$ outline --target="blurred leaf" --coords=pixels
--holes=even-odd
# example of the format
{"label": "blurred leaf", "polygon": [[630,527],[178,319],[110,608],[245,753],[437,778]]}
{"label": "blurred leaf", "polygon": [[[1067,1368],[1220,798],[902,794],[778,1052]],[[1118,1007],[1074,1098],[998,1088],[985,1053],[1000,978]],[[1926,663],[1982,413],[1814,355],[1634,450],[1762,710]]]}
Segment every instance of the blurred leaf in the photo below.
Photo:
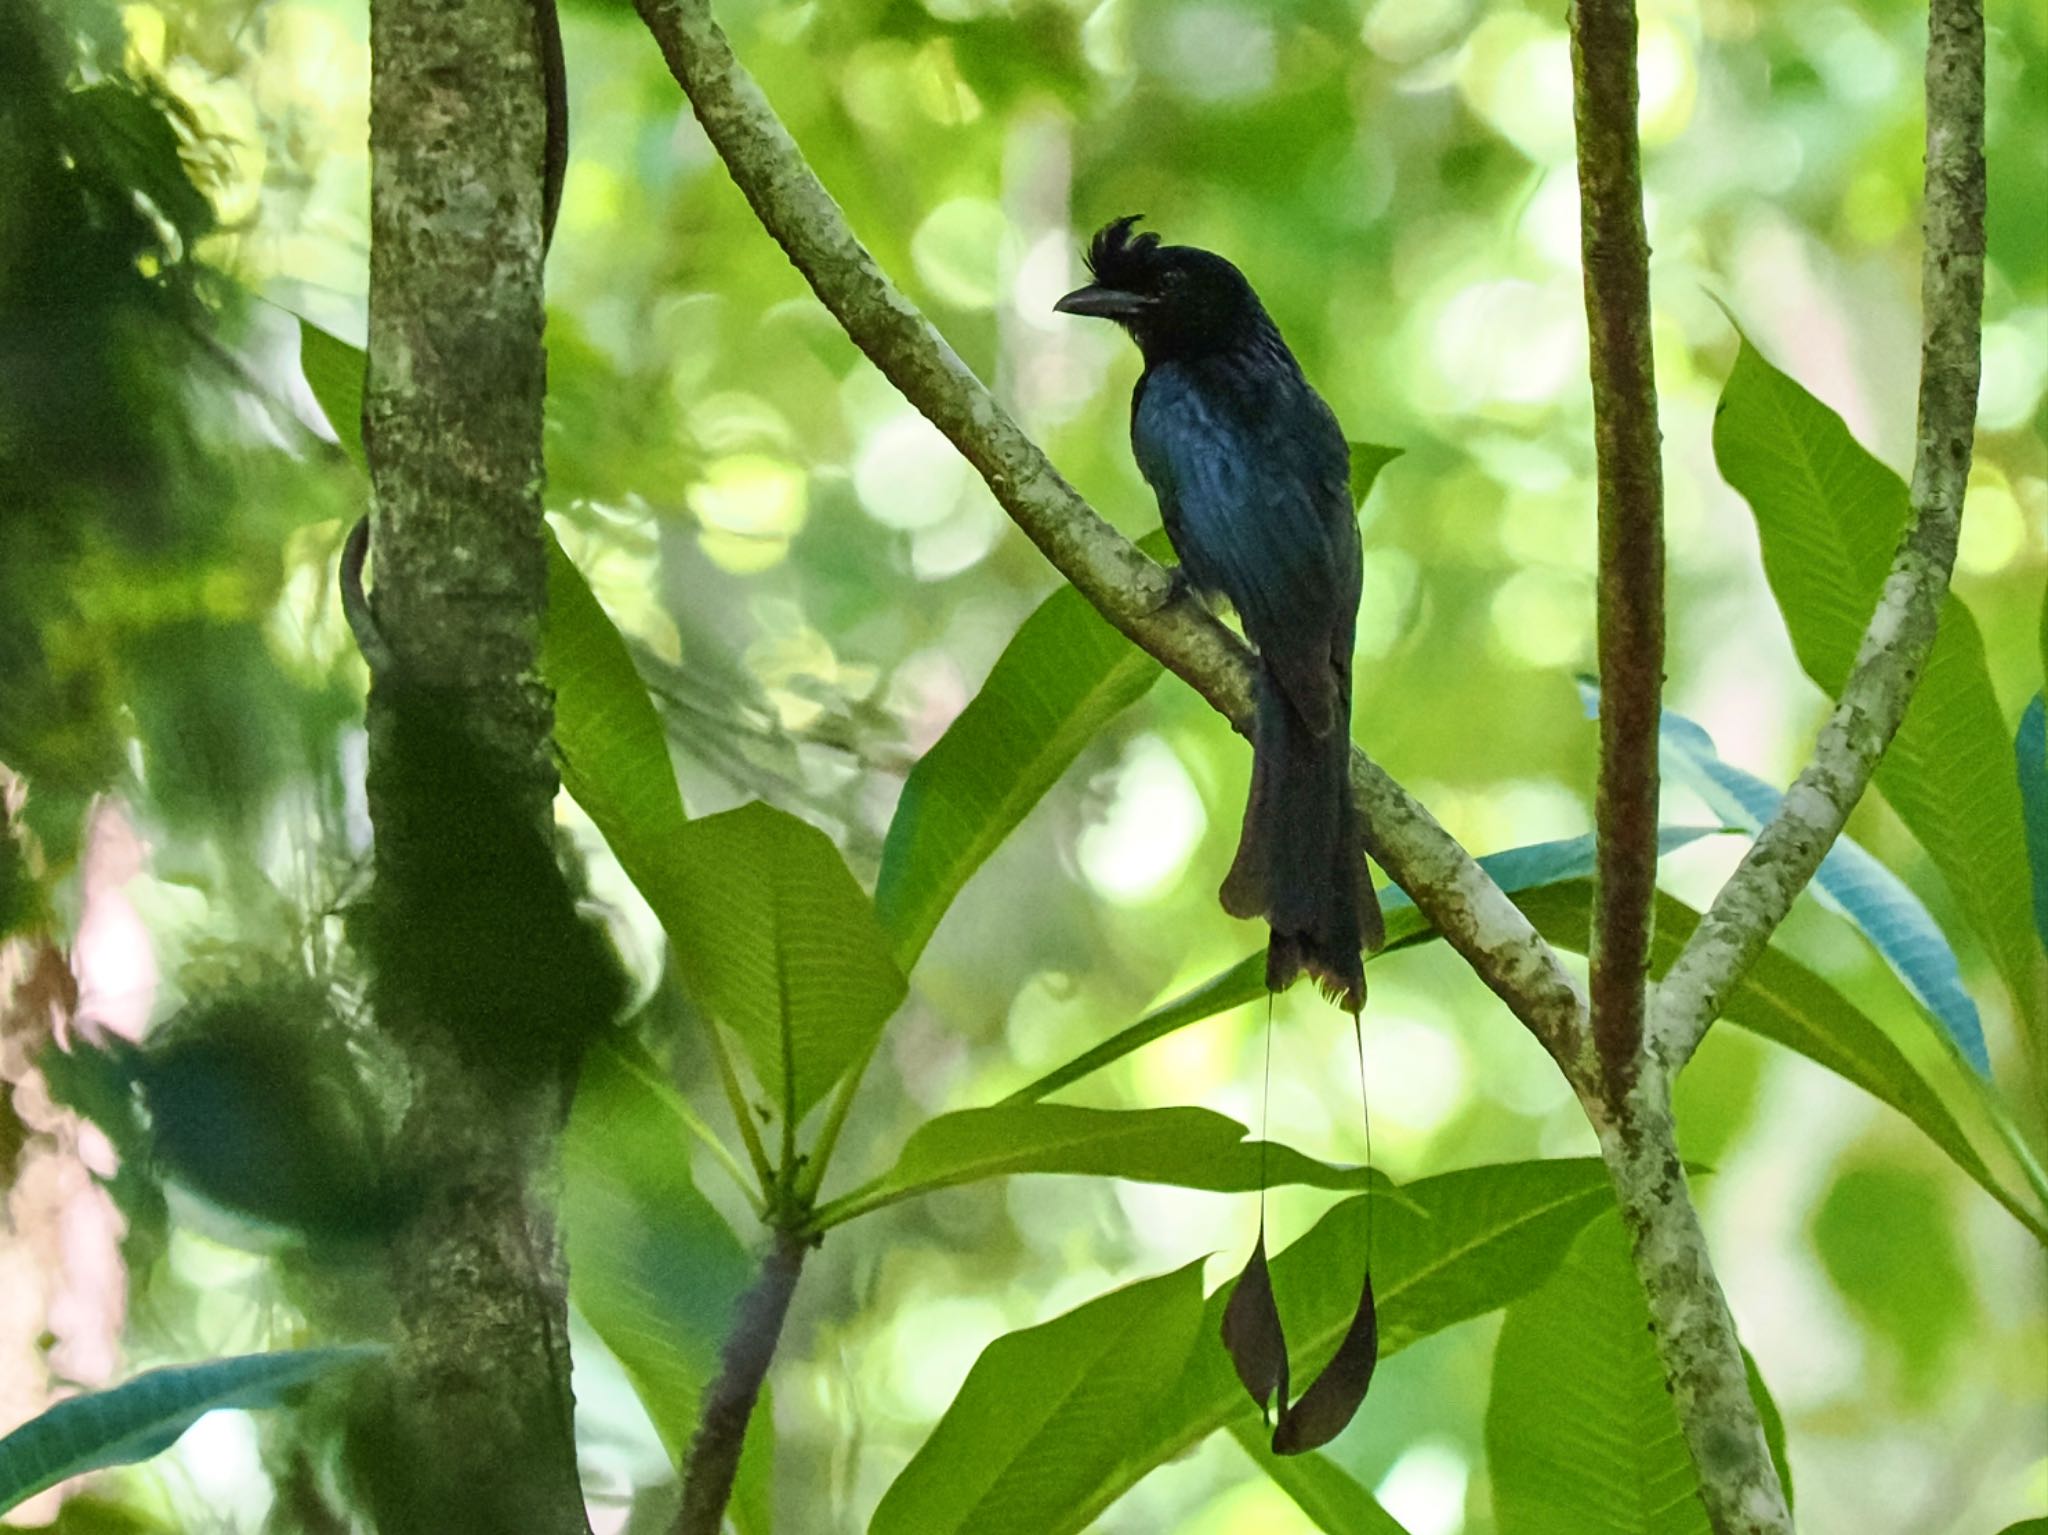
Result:
{"label": "blurred leaf", "polygon": [[2008,1526],[1999,1535],[2048,1535],[2048,1517],[2023,1520]]}
{"label": "blurred leaf", "polygon": [[1046,1323],[1007,1334],[985,1348],[947,1412],[880,1502],[868,1535],[1043,1535],[1046,1513],[1071,1506],[1113,1463],[1186,1364],[1203,1317],[1200,1259],[1171,1273],[1113,1291]]}
{"label": "blurred leaf", "polygon": [[[1651,1333],[1649,1315],[1618,1214],[1610,1211],[1588,1226],[1548,1282],[1509,1306],[1496,1349],[1485,1435],[1499,1535],[1710,1535],[1711,1527]],[[1781,1479],[1786,1477],[1782,1443],[1771,1446]],[[1769,1399],[1752,1373],[1752,1390],[1761,1406]]]}
{"label": "blurred leaf", "polygon": [[[1823,858],[1812,887],[1820,898],[1857,928],[1945,1032],[1948,1040],[1980,1075],[1989,1076],[1990,1067],[1976,1005],[1962,985],[1956,954],[1929,912],[1907,885],[1854,840],[1843,835]],[[1784,796],[1763,780],[1721,760],[1710,734],[1687,717],[1665,710],[1660,720],[1660,756],[1668,775],[1686,781],[1718,815],[1754,834],[1775,814]],[[1597,713],[1598,689],[1583,678],[1579,684],[1590,715]]]}
{"label": "blurred leaf", "polygon": [[2043,941],[2048,944],[2048,707],[2041,692],[2036,694],[2023,712],[2014,745],[2025,819],[2026,842],[2032,873],[2034,918]]}
{"label": "blurred leaf", "polygon": [[[563,1221],[572,1302],[621,1364],[679,1471],[697,1422],[701,1392],[719,1368],[719,1353],[739,1298],[753,1278],[753,1266],[736,1235],[696,1189],[689,1170],[687,1111],[675,1090],[638,1046],[622,1036],[592,1049],[584,1059],[563,1150]],[[773,1438],[772,1419],[763,1402],[749,1424],[734,1506],[766,1508]],[[743,1526],[749,1533],[766,1528],[765,1520]]]}
{"label": "blurred leaf", "polygon": [[944,1114],[918,1127],[889,1173],[819,1211],[826,1226],[907,1198],[982,1179],[1030,1173],[1083,1174],[1226,1192],[1249,1191],[1267,1185],[1299,1184],[1330,1189],[1359,1189],[1386,1181],[1367,1169],[1326,1164],[1281,1144],[1247,1140],[1245,1126],[1213,1111],[1195,1107],[1113,1110],[1032,1103],[999,1105]]}
{"label": "blurred leaf", "polygon": [[1362,508],[1380,472],[1404,453],[1405,449],[1375,443],[1352,441],[1347,444],[1349,452],[1349,486],[1354,505]]}
{"label": "blurred leaf", "polygon": [[[911,772],[888,831],[876,893],[876,907],[895,941],[898,962],[908,972],[960,889],[1108,721],[1143,695],[1162,672],[1157,663],[1122,636],[1071,587],[1061,587],[1026,620],[998,659],[983,687]],[[1353,497],[1362,505],[1379,472],[1403,450],[1355,442],[1350,445]],[[1169,559],[1172,551],[1162,528],[1137,541],[1155,559]]]}
{"label": "blurred leaf", "polygon": [[541,673],[555,693],[554,744],[564,786],[595,823],[633,883],[652,904],[681,877],[680,846],[687,820],[660,720],[623,640],[576,567],[549,533],[549,591],[541,654]]}
{"label": "blurred leaf", "polygon": [[[1602,1164],[1588,1159],[1523,1162],[1465,1170],[1402,1185],[1407,1205],[1379,1197],[1372,1218],[1372,1267],[1378,1287],[1381,1358],[1459,1321],[1499,1308],[1545,1280],[1585,1223],[1612,1204]],[[1048,1535],[1077,1535],[1150,1470],[1190,1449],[1217,1428],[1258,1420],[1221,1347],[1196,1347],[1176,1382],[1138,1432],[1128,1438],[1115,1465],[1092,1482],[1084,1498],[1036,1507],[1036,1528]],[[1310,1375],[1332,1354],[1352,1324],[1358,1299],[1356,1276],[1366,1268],[1367,1198],[1359,1195],[1340,1203],[1272,1263],[1274,1287],[1287,1304],[1294,1374]],[[1228,1286],[1208,1297],[1201,1334],[1217,1337],[1228,1296]]]}
{"label": "blurred leaf", "polygon": [[[1261,950],[1143,1017],[1139,1021],[1004,1099],[1006,1104],[1038,1101],[1170,1033],[1264,996],[1266,956]],[[1554,882],[1586,879],[1594,870],[1594,839],[1590,835],[1505,850],[1479,858],[1478,862],[1508,894]],[[1435,938],[1435,930],[1413,905],[1412,897],[1395,885],[1379,891],[1385,918],[1385,940],[1379,955]],[[1667,827],[1659,830],[1661,854],[1717,832],[1716,828]]]}
{"label": "blurred leaf", "polygon": [[382,1356],[383,1347],[364,1345],[256,1354],[148,1371],[112,1389],[67,1398],[0,1439],[0,1513],[67,1478],[90,1471],[147,1460],[169,1448],[203,1415],[217,1409],[251,1409],[278,1406],[300,1388]]}
{"label": "blurred leaf", "polygon": [[[1894,548],[1909,513],[1906,484],[1856,443],[1839,416],[1770,364],[1745,339],[1715,415],[1714,446],[1721,473],[1749,502],[1758,525],[1765,570],[1804,670],[1831,697],[1839,694],[1887,576]],[[1962,912],[1990,951],[2024,1018],[2036,1061],[2048,1059],[2048,965],[2028,914],[2030,890],[2018,787],[2006,768],[2006,734],[1977,627],[1968,609],[1951,594],[1944,600],[1937,639],[1897,735],[1877,770],[1876,783],[1936,864]]]}
{"label": "blurred leaf", "polygon": [[1238,1443],[1269,1477],[1326,1535],[1408,1535],[1408,1531],[1376,1501],[1372,1494],[1328,1457],[1319,1455],[1283,1456],[1274,1454],[1258,1426],[1246,1420],[1234,1420],[1227,1426]]}
{"label": "blurred leaf", "polygon": [[905,994],[906,986],[870,902],[825,834],[786,812],[758,802],[689,823],[679,838],[685,875],[657,911],[667,928],[678,970],[700,1008],[738,1033],[777,1108],[796,1122],[867,1049]]}
{"label": "blurred leaf", "polygon": [[343,448],[358,468],[367,471],[361,426],[366,357],[364,351],[299,318],[301,368],[307,384]]}
{"label": "blurred leaf", "polygon": [[1917,1401],[1926,1402],[1938,1382],[1943,1358],[1971,1324],[1973,1284],[1958,1248],[1947,1202],[1927,1179],[1900,1168],[1865,1165],[1846,1168],[1831,1183],[1813,1220],[1813,1242],[1832,1282],[1860,1319],[1894,1348],[1903,1366],[1908,1389]]}
{"label": "blurred leaf", "polygon": [[[1965,1172],[2046,1244],[2048,1228],[1997,1181],[1934,1089],[1877,1024],[1827,981],[1777,947],[1767,947],[1726,1003],[1727,1019],[1809,1057],[1896,1109],[1917,1126]],[[1565,885],[1521,893],[1516,901],[1548,941],[1582,953],[1588,941],[1590,885]],[[1651,957],[1652,975],[1661,978],[1698,925],[1699,913],[1662,892],[1657,895]]]}
{"label": "blurred leaf", "polygon": [[186,255],[194,242],[215,228],[212,208],[187,171],[173,117],[184,109],[166,96],[146,94],[132,82],[117,76],[69,93],[64,99],[68,146],[84,171],[125,196],[140,192],[177,231]]}
{"label": "blurred leaf", "polygon": [[[958,892],[1107,722],[1145,693],[1162,673],[1159,664],[1119,633],[1073,588],[1065,585],[1033,611],[1004,650],[980,690],[910,772],[887,834],[874,898],[880,918],[892,937],[898,962],[908,972]],[[1156,559],[1169,554],[1162,529],[1139,542]]]}

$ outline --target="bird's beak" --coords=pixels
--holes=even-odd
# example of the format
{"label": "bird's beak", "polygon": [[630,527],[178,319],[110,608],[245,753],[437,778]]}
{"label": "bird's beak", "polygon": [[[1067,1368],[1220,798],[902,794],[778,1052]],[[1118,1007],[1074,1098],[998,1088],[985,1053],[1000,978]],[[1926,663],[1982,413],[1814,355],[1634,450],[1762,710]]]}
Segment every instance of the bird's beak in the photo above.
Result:
{"label": "bird's beak", "polygon": [[1151,307],[1153,300],[1148,296],[1097,284],[1092,284],[1066,294],[1054,306],[1055,311],[1080,316],[1125,321],[1138,317]]}

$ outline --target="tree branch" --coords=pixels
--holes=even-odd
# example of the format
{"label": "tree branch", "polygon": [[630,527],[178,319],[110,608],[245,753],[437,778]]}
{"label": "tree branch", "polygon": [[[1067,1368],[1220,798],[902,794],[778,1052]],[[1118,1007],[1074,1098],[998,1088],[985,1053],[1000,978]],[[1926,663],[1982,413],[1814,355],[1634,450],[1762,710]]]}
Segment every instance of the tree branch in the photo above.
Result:
{"label": "tree branch", "polygon": [[[858,347],[976,468],[1011,519],[1104,617],[1191,686],[1244,733],[1252,715],[1250,652],[1197,601],[1174,594],[1165,572],[1111,527],[1074,491],[935,329],[880,270],[732,50],[704,0],[636,0],[637,7],[716,150],[760,220]],[[1391,778],[1355,748],[1352,778],[1367,825],[1366,847],[1569,1073],[1587,1069],[1587,1032],[1577,987],[1548,945],[1463,849]]]}
{"label": "tree branch", "polygon": [[1908,523],[1848,681],[1815,746],[1815,753],[1663,981],[1655,1024],[1655,1047],[1671,1071],[1683,1066],[1843,829],[1905,714],[1931,651],[1955,555],[1964,492],[1970,467],[1980,369],[1986,193],[1984,157],[1984,36],[1981,0],[1931,0],[1926,71],[1926,161],[1922,279],[1923,341],[1916,449]]}
{"label": "tree branch", "polygon": [[1648,261],[1637,128],[1636,21],[1633,0],[1581,0],[1571,12],[1584,294],[1588,322],[1598,475],[1598,652],[1601,689],[1596,893],[1591,926],[1590,1019],[1608,1102],[1619,1105],[1635,1078],[1641,1053],[1652,908],[1658,855],[1658,739],[1664,644],[1664,570],[1660,437],[1653,364]]}
{"label": "tree branch", "polygon": [[776,1231],[774,1245],[762,1261],[755,1283],[740,1297],[731,1329],[722,1348],[720,1373],[706,1392],[685,1466],[683,1500],[670,1535],[719,1535],[742,1453],[748,1423],[775,1352],[807,1250],[804,1239],[785,1231]]}

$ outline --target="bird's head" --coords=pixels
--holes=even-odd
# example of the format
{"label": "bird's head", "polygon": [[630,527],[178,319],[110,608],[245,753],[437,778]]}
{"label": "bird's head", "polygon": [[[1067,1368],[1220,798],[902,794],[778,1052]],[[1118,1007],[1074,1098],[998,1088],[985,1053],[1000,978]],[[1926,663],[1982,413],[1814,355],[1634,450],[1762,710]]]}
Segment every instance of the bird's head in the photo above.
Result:
{"label": "bird's head", "polygon": [[1059,312],[1114,320],[1129,332],[1149,360],[1217,353],[1236,347],[1271,325],[1261,304],[1244,275],[1225,258],[1198,248],[1163,245],[1155,233],[1132,234],[1140,215],[1117,218],[1094,234],[1085,257],[1093,282],[1062,297],[1054,307]]}

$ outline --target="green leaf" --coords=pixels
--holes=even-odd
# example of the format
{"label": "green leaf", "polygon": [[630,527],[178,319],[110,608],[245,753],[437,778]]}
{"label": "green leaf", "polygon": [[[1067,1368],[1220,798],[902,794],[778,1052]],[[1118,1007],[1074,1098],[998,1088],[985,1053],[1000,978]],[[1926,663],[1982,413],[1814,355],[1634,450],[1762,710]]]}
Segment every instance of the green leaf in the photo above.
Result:
{"label": "green leaf", "polygon": [[[1372,1195],[1372,1265],[1379,1305],[1381,1360],[1423,1337],[1506,1304],[1544,1280],[1588,1220],[1612,1205],[1606,1177],[1598,1160],[1518,1162],[1451,1173],[1400,1186],[1406,1204]],[[1221,1346],[1206,1342],[1192,1352],[1178,1379],[1117,1459],[1078,1500],[1036,1508],[1037,1529],[1049,1535],[1077,1535],[1150,1470],[1188,1450],[1219,1427],[1259,1421]],[[1353,1322],[1359,1275],[1366,1266],[1367,1198],[1359,1195],[1340,1203],[1272,1263],[1273,1282],[1285,1313],[1294,1378],[1312,1379]],[[1229,1286],[1208,1297],[1200,1333],[1205,1340],[1218,1338]]]}
{"label": "green leaf", "polygon": [[[700,1395],[719,1367],[719,1351],[753,1267],[737,1236],[695,1188],[688,1163],[689,1114],[680,1097],[639,1047],[623,1037],[592,1049],[584,1058],[563,1150],[563,1221],[572,1302],[622,1366],[678,1470],[698,1420]],[[743,1452],[736,1504],[765,1507],[773,1433],[766,1408],[757,1407]]]}
{"label": "green leaf", "polygon": [[[1964,1171],[2040,1239],[2048,1243],[2048,1229],[1996,1179],[1935,1090],[1881,1028],[1830,983],[1778,948],[1770,947],[1727,1000],[1727,1019],[1809,1057],[1897,1110],[1918,1127]],[[1590,885],[1568,884],[1518,894],[1516,901],[1545,938],[1560,946],[1583,953],[1588,940]],[[1698,912],[1660,891],[1656,901],[1651,957],[1651,972],[1660,979],[1699,924]]]}
{"label": "green leaf", "polygon": [[[1175,1031],[1265,996],[1265,954],[1261,950],[1141,1018],[1134,1024],[1005,1098],[1005,1104],[1035,1102]],[[1564,880],[1583,880],[1594,869],[1594,840],[1590,835],[1505,850],[1479,858],[1478,862],[1508,894]],[[1385,940],[1378,954],[1386,954],[1437,936],[1405,891],[1390,885],[1379,892],[1385,919]],[[1660,854],[1716,832],[1715,828],[1667,827],[1659,830]]]}
{"label": "green leaf", "polygon": [[1285,1145],[1247,1140],[1245,1126],[1211,1110],[1192,1107],[1120,1110],[1031,1103],[1000,1105],[945,1114],[923,1124],[909,1138],[893,1170],[819,1212],[821,1228],[910,1197],[982,1179],[1032,1173],[1095,1175],[1223,1192],[1249,1191],[1265,1185],[1299,1184],[1328,1189],[1360,1189],[1387,1181],[1364,1168],[1341,1167],[1315,1160]]}
{"label": "green leaf", "polygon": [[[1745,340],[1722,397],[1713,432],[1717,461],[1726,480],[1749,501],[1758,527],[1766,573],[1805,672],[1832,697],[1840,692],[1882,588],[1909,507],[1906,484],[1856,443],[1839,416],[1770,364]],[[1959,908],[1989,950],[2025,1018],[2037,1060],[2048,1059],[2048,964],[2029,915],[2030,890],[2019,788],[2007,763],[2005,728],[1988,673],[1981,636],[1968,609],[1951,594],[1943,603],[1938,636],[1903,722],[1876,775],[1877,785],[1940,870]]]}
{"label": "green leaf", "polygon": [[[1063,587],[1039,606],[1006,647],[982,688],[911,772],[888,831],[876,891],[876,907],[895,942],[898,963],[909,972],[957,893],[1109,720],[1143,696],[1162,672],[1157,663],[1122,636],[1071,587]],[[1351,489],[1361,505],[1379,473],[1402,449],[1353,442],[1351,449]],[[1163,529],[1138,540],[1139,548],[1157,560],[1171,557]]]}
{"label": "green leaf", "polygon": [[2048,1517],[2027,1519],[2007,1526],[1999,1535],[2048,1535]]}
{"label": "green leaf", "polygon": [[1327,1456],[1314,1454],[1283,1456],[1272,1453],[1264,1426],[1253,1420],[1238,1419],[1229,1423],[1230,1432],[1244,1450],[1317,1527],[1331,1535],[1409,1535],[1406,1529],[1359,1483]]}
{"label": "green leaf", "polygon": [[303,1387],[384,1355],[383,1346],[363,1345],[265,1353],[148,1371],[110,1390],[67,1398],[0,1439],[0,1513],[65,1479],[90,1471],[147,1460],[171,1447],[199,1418],[216,1409],[252,1409],[278,1406]]}
{"label": "green leaf", "polygon": [[1404,453],[1402,448],[1368,442],[1352,441],[1347,444],[1349,452],[1349,486],[1354,505],[1362,509],[1381,471]]}
{"label": "green leaf", "polygon": [[554,744],[563,784],[594,822],[637,889],[656,907],[669,904],[682,877],[681,842],[687,820],[661,722],[624,642],[579,571],[550,532],[548,539],[548,605],[542,636],[541,673],[555,694]]}
{"label": "green leaf", "polygon": [[[979,691],[910,773],[888,830],[876,890],[876,909],[895,943],[897,962],[908,972],[960,889],[1106,724],[1145,693],[1162,673],[1159,664],[1115,629],[1070,585],[1048,597],[1020,627]],[[1139,541],[1141,548],[1158,559],[1169,553],[1162,529]]]}
{"label": "green leaf", "polygon": [[301,368],[307,384],[345,451],[358,468],[368,472],[362,437],[362,412],[366,359],[365,352],[300,317]]}
{"label": "green leaf", "polygon": [[[1711,1535],[1695,1468],[1685,1443],[1649,1326],[1649,1314],[1618,1215],[1610,1211],[1588,1226],[1548,1282],[1509,1306],[1495,1354],[1485,1436],[1499,1535]],[[1768,1397],[1752,1375],[1760,1409]],[[1784,1477],[1782,1444],[1772,1452]]]}
{"label": "green leaf", "polygon": [[678,970],[700,1007],[739,1036],[773,1100],[792,1123],[800,1120],[846,1069],[864,1056],[907,990],[875,911],[825,834],[786,812],[756,802],[688,824],[680,836],[684,874],[656,909],[667,929]]}
{"label": "green leaf", "polygon": [[1008,1334],[984,1349],[940,1423],[885,1495],[869,1527],[869,1535],[1042,1535],[1044,1510],[1067,1508],[1109,1468],[1147,1412],[1183,1371],[1203,1316],[1200,1259],[1179,1270],[1108,1293],[1052,1321]]}

